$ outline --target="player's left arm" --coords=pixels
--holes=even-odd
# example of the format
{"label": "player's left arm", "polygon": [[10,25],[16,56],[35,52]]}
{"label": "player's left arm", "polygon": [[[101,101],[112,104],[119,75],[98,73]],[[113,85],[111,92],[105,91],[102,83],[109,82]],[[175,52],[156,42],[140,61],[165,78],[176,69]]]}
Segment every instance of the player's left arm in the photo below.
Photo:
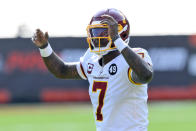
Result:
{"label": "player's left arm", "polygon": [[153,76],[153,70],[151,65],[146,62],[137,54],[127,45],[124,42],[120,37],[118,34],[118,24],[115,19],[114,20],[111,16],[106,15],[102,16],[104,19],[101,23],[108,24],[109,28],[108,32],[112,40],[117,48],[121,53],[125,59],[132,70],[132,75],[131,73],[132,79],[135,83],[140,83],[142,84],[150,82]]}
{"label": "player's left arm", "polygon": [[[142,83],[142,84],[150,82],[152,79],[153,73],[153,69],[151,64],[146,62],[146,61],[137,54],[128,46],[124,48],[121,52],[121,53],[124,57],[128,64],[132,70],[132,74],[130,74],[132,79],[135,83]],[[147,54],[143,53],[144,57],[146,57],[145,55]]]}

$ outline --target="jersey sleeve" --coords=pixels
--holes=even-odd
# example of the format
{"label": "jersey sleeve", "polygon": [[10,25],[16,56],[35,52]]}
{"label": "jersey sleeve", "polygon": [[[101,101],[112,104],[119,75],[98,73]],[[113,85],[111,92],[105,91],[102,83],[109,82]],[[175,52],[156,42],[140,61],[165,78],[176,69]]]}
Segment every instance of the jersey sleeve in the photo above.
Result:
{"label": "jersey sleeve", "polygon": [[134,52],[138,54],[145,62],[152,66],[153,66],[152,61],[147,51],[148,50],[146,50],[142,48],[138,48],[134,49]]}
{"label": "jersey sleeve", "polygon": [[[148,50],[146,50],[142,48],[133,48],[133,51],[137,54],[147,63],[151,66],[153,66],[152,61],[147,51]],[[135,85],[143,85],[141,83],[137,83],[133,81],[132,76],[132,70],[130,67],[128,70],[128,77],[130,82]]]}
{"label": "jersey sleeve", "polygon": [[78,62],[77,67],[76,65],[78,73],[82,79],[87,80],[87,76],[86,73],[87,75],[86,70],[87,70],[85,64],[86,66],[86,62],[89,57],[90,53],[90,52],[89,48],[81,58],[80,56],[80,62]]}

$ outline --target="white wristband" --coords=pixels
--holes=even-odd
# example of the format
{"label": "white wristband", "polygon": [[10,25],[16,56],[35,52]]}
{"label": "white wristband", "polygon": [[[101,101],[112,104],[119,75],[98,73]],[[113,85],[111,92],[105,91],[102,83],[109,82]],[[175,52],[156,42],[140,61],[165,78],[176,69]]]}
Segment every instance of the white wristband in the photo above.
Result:
{"label": "white wristband", "polygon": [[39,48],[41,56],[43,57],[47,57],[51,55],[53,51],[49,43],[48,43],[47,47],[43,49],[41,49]]}
{"label": "white wristband", "polygon": [[120,52],[125,48],[128,46],[121,38],[119,38],[115,40],[114,43],[117,48]]}

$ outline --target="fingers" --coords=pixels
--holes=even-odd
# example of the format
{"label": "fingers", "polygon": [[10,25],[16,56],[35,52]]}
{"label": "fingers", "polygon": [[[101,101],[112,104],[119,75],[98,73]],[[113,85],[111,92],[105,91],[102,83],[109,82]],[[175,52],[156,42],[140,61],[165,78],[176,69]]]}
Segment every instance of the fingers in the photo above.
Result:
{"label": "fingers", "polygon": [[48,40],[49,37],[48,32],[45,32],[45,38]]}
{"label": "fingers", "polygon": [[104,19],[101,21],[101,24],[107,24],[109,26],[108,31],[108,33],[112,40],[116,38],[114,37],[118,35],[118,23],[112,16],[106,15],[105,15],[100,16]]}
{"label": "fingers", "polygon": [[36,46],[41,47],[46,44],[47,44],[49,36],[47,31],[46,33],[45,31],[45,35],[40,29],[36,29],[36,30],[32,38],[33,44],[34,42]]}
{"label": "fingers", "polygon": [[115,20],[112,16],[108,15],[103,15],[100,17],[110,20],[115,21]]}
{"label": "fingers", "polygon": [[36,32],[37,37],[40,38],[44,36],[43,32],[39,29],[37,29]]}
{"label": "fingers", "polygon": [[103,19],[100,23],[102,24],[113,25],[114,23],[115,22],[108,20],[110,19]]}
{"label": "fingers", "polygon": [[108,15],[102,15],[101,17],[104,19],[100,22],[103,24],[107,24],[110,25],[119,24],[117,22],[112,16]]}
{"label": "fingers", "polygon": [[35,33],[37,37],[43,36],[43,32],[39,29],[38,30],[37,28]]}
{"label": "fingers", "polygon": [[38,28],[37,30],[36,28],[36,32],[40,32],[42,31]]}
{"label": "fingers", "polygon": [[[33,37],[33,41],[42,41],[43,39],[48,39],[48,33],[44,34],[40,29],[36,29],[36,31]],[[46,37],[47,38],[45,38],[45,37]]]}

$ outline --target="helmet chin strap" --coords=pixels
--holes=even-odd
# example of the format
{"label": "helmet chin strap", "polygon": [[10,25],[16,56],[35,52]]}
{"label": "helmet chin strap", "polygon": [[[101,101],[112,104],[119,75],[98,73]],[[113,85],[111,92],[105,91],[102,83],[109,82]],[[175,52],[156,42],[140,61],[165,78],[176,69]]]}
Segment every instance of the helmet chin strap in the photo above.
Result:
{"label": "helmet chin strap", "polygon": [[96,54],[100,56],[102,56],[108,54],[109,52],[117,50],[116,47],[115,49],[111,49],[106,51],[97,52],[93,52]]}

